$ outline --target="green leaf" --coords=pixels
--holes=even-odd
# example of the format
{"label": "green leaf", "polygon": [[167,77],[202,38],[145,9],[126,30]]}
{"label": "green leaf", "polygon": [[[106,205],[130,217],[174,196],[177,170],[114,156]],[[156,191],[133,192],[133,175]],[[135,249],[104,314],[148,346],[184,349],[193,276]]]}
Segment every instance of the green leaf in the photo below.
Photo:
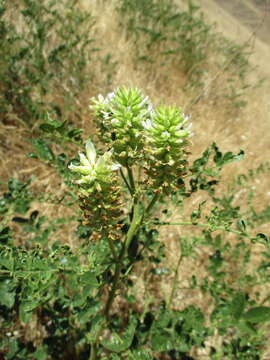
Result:
{"label": "green leaf", "polygon": [[263,233],[258,233],[256,236],[256,238],[253,238],[252,241],[254,243],[260,243],[264,245],[269,245],[270,241],[269,237]]}
{"label": "green leaf", "polygon": [[40,159],[48,161],[50,161],[54,159],[54,155],[49,145],[42,139],[35,139],[31,141]]}
{"label": "green leaf", "polygon": [[114,352],[119,353],[126,350],[130,347],[133,340],[134,335],[136,326],[136,320],[132,319],[127,329],[124,334],[119,335],[116,333],[112,333],[109,341],[105,341],[105,340],[101,341],[101,343],[106,349]]}
{"label": "green leaf", "polygon": [[36,301],[23,301],[20,305],[19,310],[19,314],[20,320],[24,323],[26,323],[31,319],[33,310],[39,306],[39,303]]}
{"label": "green leaf", "polygon": [[47,123],[43,123],[39,126],[42,131],[49,133],[53,133],[55,130],[55,126],[51,125],[53,124]]}
{"label": "green leaf", "polygon": [[236,293],[232,301],[231,306],[232,314],[235,319],[238,320],[241,316],[244,310],[246,300],[245,299],[245,294],[240,292],[239,292],[237,293]]}
{"label": "green leaf", "polygon": [[129,359],[132,360],[153,360],[153,358],[147,350],[142,349],[140,350],[135,350],[129,353]]}
{"label": "green leaf", "polygon": [[95,275],[92,271],[87,271],[89,272],[85,272],[81,277],[81,280],[83,284],[90,285],[93,287],[99,287],[99,284]]}
{"label": "green leaf", "polygon": [[238,230],[239,230],[244,233],[246,231],[246,227],[247,225],[245,220],[241,219],[240,218],[237,222],[237,226]]}
{"label": "green leaf", "polygon": [[268,321],[270,321],[270,307],[260,306],[252,308],[246,312],[243,316],[244,319],[252,323],[258,323]]}
{"label": "green leaf", "polygon": [[10,308],[14,305],[16,292],[14,288],[15,287],[11,280],[9,279],[0,282],[0,304]]}
{"label": "green leaf", "polygon": [[46,350],[46,348],[42,347],[38,348],[33,354],[30,355],[36,360],[46,360],[48,358],[48,354]]}

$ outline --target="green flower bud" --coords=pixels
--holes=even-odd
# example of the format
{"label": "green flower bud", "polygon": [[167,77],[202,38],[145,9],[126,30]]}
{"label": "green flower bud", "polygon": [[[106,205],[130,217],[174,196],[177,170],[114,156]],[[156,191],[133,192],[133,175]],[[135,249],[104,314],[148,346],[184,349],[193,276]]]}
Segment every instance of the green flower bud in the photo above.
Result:
{"label": "green flower bud", "polygon": [[119,221],[122,215],[122,203],[119,183],[115,171],[119,169],[120,165],[113,163],[111,158],[112,152],[106,152],[97,159],[96,149],[89,139],[86,143],[86,155],[82,153],[79,154],[80,160],[80,165],[69,164],[69,169],[79,177],[76,182],[79,186],[79,194],[80,206],[84,213],[85,221],[91,228],[93,232],[93,237],[96,239],[102,236],[114,239],[118,238],[121,234],[119,232],[120,228]]}
{"label": "green flower bud", "polygon": [[115,171],[119,169],[121,165],[112,163],[111,157],[113,152],[107,152],[102,155],[98,160],[96,158],[97,156],[95,148],[92,142],[89,139],[86,143],[86,155],[82,153],[79,153],[80,161],[80,165],[69,164],[69,169],[80,176],[76,183],[81,185],[80,193],[84,194],[92,192],[94,187],[100,189],[102,184],[110,183],[111,179],[112,171]]}
{"label": "green flower bud", "polygon": [[189,139],[192,134],[190,130],[191,124],[187,125],[188,117],[184,116],[177,107],[166,107],[162,106],[155,110],[154,116],[144,124],[148,146],[147,153],[147,161],[146,172],[151,181],[153,187],[158,188],[162,188],[166,194],[177,187],[177,180],[185,174],[187,165],[186,156],[187,153],[186,148],[189,143]]}
{"label": "green flower bud", "polygon": [[104,98],[100,95],[97,99],[93,99],[93,104],[92,108],[95,110],[95,114],[97,118],[97,123],[99,130],[99,135],[103,141],[111,146],[113,150],[113,155],[116,160],[123,165],[131,165],[135,163],[135,161],[143,157],[144,137],[144,122],[151,118],[153,111],[152,106],[147,97],[144,97],[138,89],[133,89],[119,88],[113,93],[108,94],[106,98]]}

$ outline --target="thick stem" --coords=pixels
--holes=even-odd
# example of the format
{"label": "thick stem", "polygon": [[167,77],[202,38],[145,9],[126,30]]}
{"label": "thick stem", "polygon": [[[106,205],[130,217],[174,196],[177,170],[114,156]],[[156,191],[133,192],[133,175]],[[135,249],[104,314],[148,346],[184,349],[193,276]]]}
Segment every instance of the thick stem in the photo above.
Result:
{"label": "thick stem", "polygon": [[97,352],[97,343],[95,343],[91,345],[91,351],[90,355],[89,360],[96,360]]}

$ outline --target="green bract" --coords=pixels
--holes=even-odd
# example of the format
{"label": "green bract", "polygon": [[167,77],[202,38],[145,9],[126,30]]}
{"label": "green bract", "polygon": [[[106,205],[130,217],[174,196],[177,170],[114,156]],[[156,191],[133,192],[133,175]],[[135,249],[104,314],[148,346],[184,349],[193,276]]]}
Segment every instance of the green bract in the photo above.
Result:
{"label": "green bract", "polygon": [[121,206],[122,206],[120,194],[120,190],[117,177],[115,176],[114,171],[118,170],[120,166],[119,164],[113,164],[111,158],[112,154],[111,150],[105,153],[97,159],[96,150],[92,142],[89,139],[86,143],[86,155],[82,153],[79,153],[80,161],[80,165],[69,164],[69,169],[80,176],[76,182],[79,186],[80,202],[80,206],[83,211],[85,219],[85,224],[91,226],[92,231],[96,239],[103,236],[112,239],[116,239],[118,235],[118,223],[122,213]]}
{"label": "green bract", "polygon": [[[191,135],[190,129],[192,124],[186,125],[189,118],[180,113],[180,110],[176,107],[169,107],[161,106],[157,108],[151,120],[144,122],[144,126],[146,130],[148,142],[156,148],[161,150],[159,151],[161,152],[172,150],[175,152],[182,149],[185,144],[187,144],[187,140]],[[179,153],[177,155],[179,158]]]}
{"label": "green bract", "polygon": [[170,107],[160,106],[155,112],[151,120],[147,120],[144,124],[146,134],[147,152],[147,161],[145,169],[147,174],[150,179],[150,184],[155,188],[161,188],[166,194],[170,191],[178,187],[179,182],[186,171],[187,162],[185,158],[187,153],[186,147],[189,143],[188,141],[192,133],[190,132],[191,124],[187,125],[188,117],[184,116],[177,107]]}
{"label": "green bract", "polygon": [[94,105],[92,107],[95,111],[99,133],[101,140],[111,147],[114,159],[125,167],[131,167],[132,165],[141,166],[145,169],[146,178],[144,179],[145,183],[151,186],[154,191],[162,189],[166,194],[178,186],[179,178],[185,174],[186,168],[186,162],[185,158],[187,153],[186,148],[189,142],[189,139],[192,134],[190,130],[192,124],[188,124],[188,117],[181,113],[181,110],[175,106],[168,107],[164,106],[160,106],[155,110],[147,97],[143,96],[141,92],[137,89],[132,89],[120,88],[113,92],[108,94],[105,98],[101,95],[96,99],[93,100]]}
{"label": "green bract", "polygon": [[86,143],[86,157],[84,153],[79,153],[80,161],[80,165],[69,164],[69,168],[70,170],[80,175],[80,178],[75,182],[82,186],[81,193],[91,192],[95,184],[100,191],[101,185],[106,183],[111,182],[111,175],[112,171],[118,170],[120,166],[119,164],[113,164],[111,160],[112,152],[107,152],[102,155],[98,160],[96,158],[97,156],[95,148],[92,142],[89,139]]}
{"label": "green bract", "polygon": [[123,165],[130,165],[134,164],[136,160],[143,157],[144,135],[144,121],[151,118],[153,112],[153,108],[148,98],[143,96],[139,89],[127,89],[122,87],[104,97],[100,95],[97,99],[93,99],[94,104],[92,107],[95,111],[100,138],[104,142],[112,145],[114,158]]}

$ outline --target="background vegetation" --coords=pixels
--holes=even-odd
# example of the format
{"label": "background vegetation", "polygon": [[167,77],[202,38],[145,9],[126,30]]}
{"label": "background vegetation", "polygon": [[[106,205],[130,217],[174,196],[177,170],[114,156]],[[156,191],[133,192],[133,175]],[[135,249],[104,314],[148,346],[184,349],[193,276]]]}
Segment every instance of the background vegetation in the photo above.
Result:
{"label": "background vegetation", "polygon": [[[269,353],[269,239],[269,164],[266,159],[269,148],[269,109],[267,69],[257,69],[252,57],[263,57],[259,47],[254,47],[255,33],[245,37],[241,31],[236,42],[219,33],[219,28],[210,21],[212,2],[206,12],[193,1],[141,0],[85,1],[81,0],[41,1],[32,0],[12,1],[0,0],[0,120],[1,158],[0,236],[1,246],[0,269],[0,356],[9,359],[88,359],[93,337],[97,330],[100,309],[105,299],[98,297],[101,283],[109,289],[112,277],[105,259],[109,256],[106,242],[88,242],[92,228],[85,225],[77,205],[76,189],[67,166],[89,136],[97,140],[93,113],[89,109],[89,99],[123,85],[140,88],[157,103],[176,104],[192,117],[194,134],[191,147],[189,186],[193,194],[184,201],[179,193],[171,203],[162,203],[156,211],[156,224],[143,227],[139,244],[147,243],[144,256],[140,258],[135,250],[133,271],[116,299],[112,311],[110,328],[103,340],[103,359],[269,359]],[[233,153],[241,154],[240,149],[245,151],[245,159],[232,164]],[[165,224],[183,222],[183,218],[190,220],[187,226]],[[221,12],[220,23],[227,18]],[[206,226],[193,226],[200,222]]]}

